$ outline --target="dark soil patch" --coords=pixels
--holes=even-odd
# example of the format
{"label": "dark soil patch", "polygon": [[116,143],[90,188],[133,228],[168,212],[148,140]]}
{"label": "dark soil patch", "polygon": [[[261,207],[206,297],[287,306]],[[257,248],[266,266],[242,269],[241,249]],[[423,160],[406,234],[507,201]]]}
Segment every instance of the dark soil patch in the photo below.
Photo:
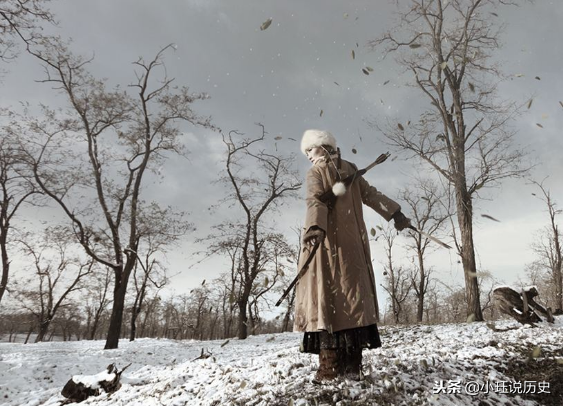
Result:
{"label": "dark soil patch", "polygon": [[526,381],[535,382],[536,386],[541,382],[545,382],[549,383],[548,393],[539,393],[539,387],[535,392],[537,393],[519,394],[522,398],[535,401],[542,405],[551,406],[559,406],[563,405],[563,364],[558,363],[552,356],[538,359],[510,360],[507,364],[504,373],[515,381],[523,383]]}

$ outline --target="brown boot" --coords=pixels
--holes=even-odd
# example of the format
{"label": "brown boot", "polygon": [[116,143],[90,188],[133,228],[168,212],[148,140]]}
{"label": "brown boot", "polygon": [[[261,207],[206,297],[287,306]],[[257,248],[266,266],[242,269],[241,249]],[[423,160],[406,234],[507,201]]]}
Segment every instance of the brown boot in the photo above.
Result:
{"label": "brown boot", "polygon": [[314,377],[313,382],[318,383],[325,381],[329,381],[333,380],[337,377],[338,373],[338,354],[336,349],[321,349],[319,355],[319,368]]}
{"label": "brown boot", "polygon": [[343,374],[346,378],[357,381],[361,380],[362,358],[362,348],[348,348],[348,349],[343,356],[345,360],[343,364]]}

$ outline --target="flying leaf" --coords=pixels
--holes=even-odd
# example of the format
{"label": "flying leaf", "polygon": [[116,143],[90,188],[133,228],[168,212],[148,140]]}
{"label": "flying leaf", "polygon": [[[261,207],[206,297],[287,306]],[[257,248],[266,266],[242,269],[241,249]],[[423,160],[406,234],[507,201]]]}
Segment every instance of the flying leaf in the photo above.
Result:
{"label": "flying leaf", "polygon": [[374,70],[372,67],[366,66],[366,68],[369,72],[373,72]]}
{"label": "flying leaf", "polygon": [[240,389],[244,389],[246,386],[246,381],[242,381],[240,385]]}
{"label": "flying leaf", "polygon": [[354,147],[352,150],[353,155],[354,154],[358,153],[357,152],[357,151]]}
{"label": "flying leaf", "polygon": [[293,138],[289,138],[288,136],[288,139],[293,141],[297,141],[297,140]]}
{"label": "flying leaf", "polygon": [[273,139],[277,140],[281,140],[283,138],[281,136],[277,136]]}
{"label": "flying leaf", "polygon": [[320,117],[322,117],[324,112],[321,108],[320,113]]}
{"label": "flying leaf", "polygon": [[515,74],[515,77],[522,77],[525,75],[523,74]]}
{"label": "flying leaf", "polygon": [[474,93],[475,91],[475,87],[473,83],[469,82],[468,84],[470,91]]}
{"label": "flying leaf", "polygon": [[528,109],[530,109],[532,105],[533,102],[533,98],[531,98],[528,103],[527,108]]}
{"label": "flying leaf", "polygon": [[428,363],[425,359],[421,359],[420,361],[420,365],[425,369],[428,369]]}
{"label": "flying leaf", "polygon": [[339,83],[338,84],[335,80],[334,83],[335,84],[338,86],[340,86]]}
{"label": "flying leaf", "polygon": [[547,119],[549,116],[549,115],[544,113],[544,114],[541,115],[542,120],[543,119]]}
{"label": "flying leaf", "polygon": [[489,215],[485,214],[481,214],[481,218],[482,217],[498,222],[500,222],[500,221],[493,217]]}
{"label": "flying leaf", "polygon": [[230,340],[228,339],[219,346],[222,347],[223,347],[228,344]]}
{"label": "flying leaf", "polygon": [[532,351],[531,356],[533,358],[538,358],[541,354],[542,350],[540,346],[535,346]]}
{"label": "flying leaf", "polygon": [[498,17],[498,14],[494,12],[491,12],[489,13],[496,17]]}
{"label": "flying leaf", "polygon": [[440,69],[443,70],[447,67],[447,62],[445,61],[440,64]]}
{"label": "flying leaf", "polygon": [[467,323],[470,323],[475,321],[475,316],[474,314],[470,314],[467,318]]}
{"label": "flying leaf", "polygon": [[383,228],[380,226],[378,225],[375,227],[381,231],[383,231]]}
{"label": "flying leaf", "polygon": [[563,108],[563,102],[559,101],[559,103]]}
{"label": "flying leaf", "polygon": [[536,76],[535,78],[536,80],[540,80],[542,79],[538,76]]}
{"label": "flying leaf", "polygon": [[389,83],[389,80],[386,80],[383,84],[384,86]]}
{"label": "flying leaf", "polygon": [[421,45],[416,43],[412,43],[414,44],[410,44],[409,47],[413,49],[415,49],[421,47]]}
{"label": "flying leaf", "polygon": [[362,68],[362,72],[366,75],[369,75],[369,71],[364,68]]}
{"label": "flying leaf", "polygon": [[205,284],[206,280],[204,279],[201,284],[203,286]]}
{"label": "flying leaf", "polygon": [[410,125],[411,121],[410,120],[407,122],[407,126]]}
{"label": "flying leaf", "polygon": [[352,59],[355,59],[355,51],[353,50],[351,51]]}
{"label": "flying leaf", "polygon": [[404,131],[404,128],[402,124],[400,123],[397,124],[397,125],[400,130],[403,131]]}
{"label": "flying leaf", "polygon": [[269,18],[269,19],[262,23],[261,27],[260,25],[260,30],[266,30],[271,24],[273,20],[271,19],[273,18]]}
{"label": "flying leaf", "polygon": [[356,42],[356,46],[358,49],[359,45],[358,42]]}
{"label": "flying leaf", "polygon": [[536,123],[537,126],[541,128],[545,128],[539,123]]}
{"label": "flying leaf", "polygon": [[271,342],[275,340],[275,336],[272,336],[267,339],[266,338],[266,342]]}
{"label": "flying leaf", "polygon": [[264,284],[264,286],[268,286],[269,285],[269,281],[268,277],[265,277]]}
{"label": "flying leaf", "polygon": [[373,228],[371,228],[370,232],[372,236],[375,236],[376,234],[376,230]]}
{"label": "flying leaf", "polygon": [[348,18],[349,14],[348,13],[344,13],[343,16],[345,19]]}

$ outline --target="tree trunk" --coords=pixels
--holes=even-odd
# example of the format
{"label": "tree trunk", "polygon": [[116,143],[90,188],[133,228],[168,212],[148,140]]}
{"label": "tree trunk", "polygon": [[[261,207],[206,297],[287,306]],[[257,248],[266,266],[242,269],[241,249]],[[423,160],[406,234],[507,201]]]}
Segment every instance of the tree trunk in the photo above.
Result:
{"label": "tree trunk", "polygon": [[0,304],[2,299],[8,283],[9,267],[10,264],[8,258],[7,247],[6,242],[7,244],[7,230],[2,230],[0,237],[1,260],[2,262],[2,273],[0,283]]}
{"label": "tree trunk", "polygon": [[45,320],[41,320],[40,325],[39,332],[34,342],[38,343],[43,341],[48,331],[50,324],[50,318],[46,318]]}
{"label": "tree trunk", "polygon": [[255,323],[255,319],[254,315],[252,311],[252,306],[249,302],[248,307],[248,315],[247,319],[248,323],[247,322],[250,332],[250,334],[254,336],[256,328]]}
{"label": "tree trunk", "polygon": [[209,335],[208,340],[213,340],[214,338],[214,334],[217,322],[219,317],[219,313],[217,311],[215,315],[215,317],[211,320],[213,320],[210,327]]}
{"label": "tree trunk", "polygon": [[425,285],[425,281],[426,277],[425,274],[424,261],[422,253],[419,246],[418,253],[419,271],[420,275],[419,286],[417,298],[418,299],[417,304],[417,322],[422,324],[424,313],[424,307]]}
{"label": "tree trunk", "polygon": [[96,311],[94,317],[93,323],[92,324],[92,328],[90,336],[90,339],[94,341],[95,337],[99,323],[99,322],[103,308],[101,304],[100,306]]}
{"label": "tree trunk", "polygon": [[135,305],[132,310],[131,318],[130,331],[130,335],[129,339],[130,341],[134,341],[136,336],[136,320],[141,309],[137,309]]}
{"label": "tree trunk", "polygon": [[112,313],[111,315],[109,328],[105,346],[104,349],[114,349],[118,348],[119,340],[120,339],[123,320],[124,304],[129,276],[134,266],[135,257],[133,255],[128,258],[125,267],[121,272],[116,270]]}
{"label": "tree trunk", "polygon": [[238,303],[239,310],[238,325],[238,339],[246,339],[248,335],[248,331],[247,324],[248,320],[247,315],[247,307],[248,301],[243,298]]}
{"label": "tree trunk", "polygon": [[555,285],[556,293],[556,308],[555,313],[558,314],[563,314],[563,280],[561,266],[559,267],[559,271],[555,276],[555,281],[556,287]]}
{"label": "tree trunk", "polygon": [[131,320],[130,331],[130,341],[134,341],[136,336],[136,321],[141,311],[142,307],[142,303],[145,295],[146,285],[146,276],[140,290],[135,299],[135,302],[132,308]]}
{"label": "tree trunk", "polygon": [[456,192],[457,214],[461,235],[461,255],[464,272],[467,306],[466,314],[468,318],[477,321],[483,321],[483,317],[480,302],[480,295],[476,267],[473,238],[473,218],[472,201],[471,196],[467,193],[465,185],[465,179],[463,179],[462,184],[456,184]]}
{"label": "tree trunk", "polygon": [[33,332],[35,328],[35,326],[33,325],[31,325],[25,340],[24,344],[27,344],[31,335]]}
{"label": "tree trunk", "polygon": [[296,294],[296,289],[293,289],[293,290],[289,297],[287,310],[285,315],[284,318],[282,326],[282,332],[290,331],[289,328],[289,322],[291,317],[291,313],[293,312],[294,303]]}

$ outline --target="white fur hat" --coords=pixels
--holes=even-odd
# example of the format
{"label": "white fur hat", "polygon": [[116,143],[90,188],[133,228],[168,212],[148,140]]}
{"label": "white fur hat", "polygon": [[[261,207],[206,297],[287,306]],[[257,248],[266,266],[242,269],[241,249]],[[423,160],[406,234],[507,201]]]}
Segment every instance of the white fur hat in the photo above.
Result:
{"label": "white fur hat", "polygon": [[301,143],[301,149],[302,153],[306,155],[306,151],[311,148],[318,147],[324,145],[331,146],[336,151],[336,140],[330,132],[322,130],[311,129],[304,132],[303,137]]}

